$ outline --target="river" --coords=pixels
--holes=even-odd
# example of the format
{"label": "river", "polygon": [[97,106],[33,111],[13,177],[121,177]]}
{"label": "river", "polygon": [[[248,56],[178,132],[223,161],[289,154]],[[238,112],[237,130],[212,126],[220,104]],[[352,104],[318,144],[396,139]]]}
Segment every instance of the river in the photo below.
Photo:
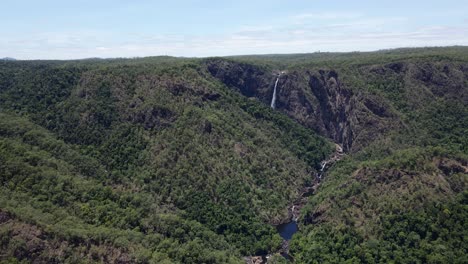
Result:
{"label": "river", "polygon": [[[289,242],[293,236],[299,229],[298,221],[300,217],[300,211],[303,206],[307,203],[308,197],[312,195],[315,192],[329,167],[342,158],[344,154],[341,146],[335,143],[335,151],[333,155],[327,159],[321,162],[321,166],[320,170],[316,173],[315,178],[314,184],[311,186],[306,186],[301,190],[301,194],[298,199],[291,204],[288,208],[290,215],[290,221],[276,226],[277,231],[283,239],[283,241],[281,249],[273,253],[263,256],[253,257],[246,263],[267,263],[270,256],[275,253],[279,253],[288,260],[293,261],[293,257],[289,255]],[[257,258],[258,262],[252,261],[255,258]]]}

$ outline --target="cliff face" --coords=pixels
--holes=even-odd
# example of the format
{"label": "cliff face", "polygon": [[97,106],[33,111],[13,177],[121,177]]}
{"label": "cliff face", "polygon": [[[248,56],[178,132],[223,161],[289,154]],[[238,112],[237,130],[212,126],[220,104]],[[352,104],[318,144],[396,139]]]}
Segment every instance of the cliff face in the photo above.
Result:
{"label": "cliff face", "polygon": [[[279,101],[285,100],[284,108],[287,114],[307,126],[311,127],[342,145],[345,151],[356,151],[365,146],[385,133],[399,125],[398,119],[389,106],[385,104],[383,99],[372,95],[354,92],[340,81],[339,74],[333,70],[319,70],[317,71],[307,71],[304,73],[294,73],[293,78],[288,79],[283,88],[283,97]],[[297,83],[294,79],[307,83],[302,84]]]}
{"label": "cliff face", "polygon": [[206,62],[207,69],[211,75],[219,80],[229,87],[237,89],[239,92],[248,97],[255,97],[261,100],[262,102],[267,103],[271,100],[271,96],[273,92],[274,79],[274,75],[259,67],[254,65],[233,62],[222,59],[214,59]]}
{"label": "cliff face", "polygon": [[[141,263],[241,263],[240,256],[267,254],[283,246],[281,237],[271,224],[283,223],[292,217],[298,221],[299,229],[289,243],[289,254],[295,263],[309,263],[312,258],[333,262],[377,262],[464,263],[468,249],[466,221],[468,217],[468,47],[457,48],[381,51],[373,53],[276,55],[210,59],[154,58],[69,61],[36,61],[0,62],[0,263],[66,263],[70,262]],[[341,161],[341,148],[330,158],[331,144],[312,131],[317,131],[343,146],[348,153]],[[276,82],[276,108],[270,107]]]}
{"label": "cliff face", "polygon": [[[355,93],[340,81],[339,73],[334,70],[306,70],[304,71],[293,71],[282,74],[278,83],[278,90],[276,108],[302,124],[315,130],[342,145],[345,151],[357,151],[379,137],[400,124],[398,118],[385,103],[383,99],[369,94]],[[216,78],[228,86],[237,89],[245,96],[257,98],[264,103],[269,104],[273,91],[273,87],[277,74],[276,72],[270,72],[252,65],[220,60],[212,60],[207,62],[208,71]]]}

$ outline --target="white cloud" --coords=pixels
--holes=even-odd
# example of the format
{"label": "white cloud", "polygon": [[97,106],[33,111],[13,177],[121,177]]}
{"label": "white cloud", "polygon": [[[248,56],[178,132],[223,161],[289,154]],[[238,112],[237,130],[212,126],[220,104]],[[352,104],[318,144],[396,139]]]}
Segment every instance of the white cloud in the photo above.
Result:
{"label": "white cloud", "polygon": [[362,17],[362,14],[351,12],[319,12],[315,13],[305,13],[293,16],[291,18],[294,22],[298,22],[302,23],[306,21],[317,20],[335,20],[342,19],[340,20],[354,19]]}
{"label": "white cloud", "polygon": [[[138,57],[158,55],[189,56],[217,56],[243,54],[287,53],[312,52],[319,50],[324,51],[353,51],[358,50],[365,51],[401,47],[455,45],[468,45],[468,24],[462,24],[455,26],[444,26],[408,27],[408,20],[403,17],[386,17],[374,18],[352,13],[337,13],[302,14],[290,17],[287,23],[280,25],[248,25],[240,27],[238,31],[217,35],[202,35],[192,36],[172,34],[168,35],[135,33],[123,35],[117,33],[89,31],[67,32],[49,32],[39,33],[19,38],[14,36],[0,36],[0,57],[7,56],[13,56],[20,59],[73,59],[91,57]],[[321,23],[311,23],[312,20],[322,20]]]}

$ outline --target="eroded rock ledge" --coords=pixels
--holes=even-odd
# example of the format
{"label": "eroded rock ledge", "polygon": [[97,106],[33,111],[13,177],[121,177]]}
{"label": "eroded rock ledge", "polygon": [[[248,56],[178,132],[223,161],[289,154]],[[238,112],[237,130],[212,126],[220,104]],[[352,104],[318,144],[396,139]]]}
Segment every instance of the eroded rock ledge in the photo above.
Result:
{"label": "eroded rock ledge", "polygon": [[[312,129],[342,145],[345,152],[354,152],[362,148],[389,131],[402,125],[398,117],[385,102],[382,98],[373,95],[353,92],[353,90],[341,81],[339,72],[329,69],[313,70],[291,71],[283,73],[279,80],[276,104],[276,109],[283,112],[303,125]],[[275,71],[269,71],[258,66],[221,59],[206,60],[208,72],[227,86],[237,90],[247,97],[254,97],[266,104],[270,103],[273,90],[273,86],[277,76]]]}

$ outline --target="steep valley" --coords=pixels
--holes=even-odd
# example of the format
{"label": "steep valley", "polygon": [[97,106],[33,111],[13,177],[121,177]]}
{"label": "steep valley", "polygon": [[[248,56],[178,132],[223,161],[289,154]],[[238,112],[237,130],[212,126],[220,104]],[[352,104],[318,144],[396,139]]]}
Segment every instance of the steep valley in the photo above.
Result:
{"label": "steep valley", "polygon": [[[468,227],[468,48],[463,47],[404,49],[364,53],[325,53],[290,55],[243,56],[199,59],[163,57],[123,59],[63,61],[0,61],[0,262],[8,263],[243,263],[245,256],[271,255],[267,263],[466,263]],[[288,259],[279,254],[284,243],[275,226],[297,220],[298,230],[288,242]]]}

